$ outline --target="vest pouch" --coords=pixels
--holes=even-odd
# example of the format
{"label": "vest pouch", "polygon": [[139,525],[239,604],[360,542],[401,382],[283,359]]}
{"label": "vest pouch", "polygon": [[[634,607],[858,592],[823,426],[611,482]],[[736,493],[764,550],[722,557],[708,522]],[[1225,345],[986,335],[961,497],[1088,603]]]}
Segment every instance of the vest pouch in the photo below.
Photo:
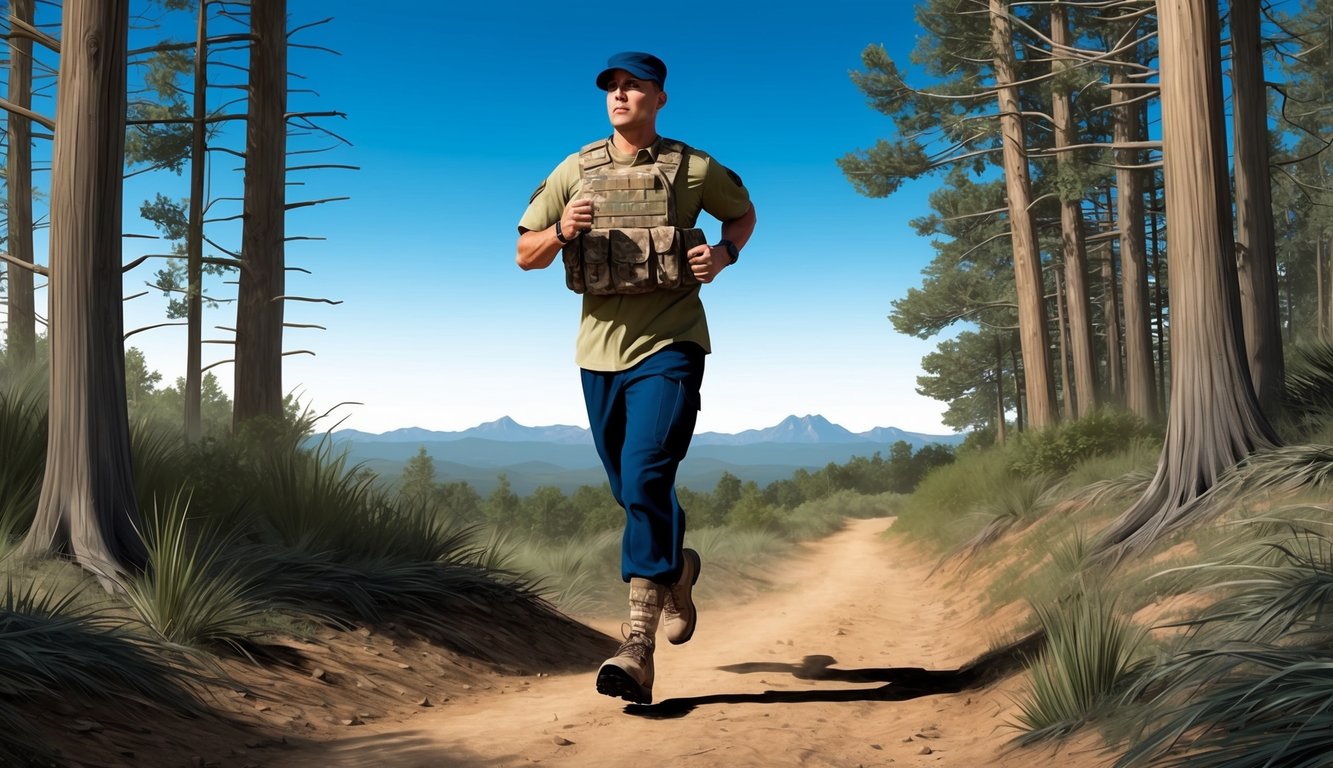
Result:
{"label": "vest pouch", "polygon": [[692,287],[699,284],[688,264],[688,250],[706,243],[706,236],[701,228],[679,228],[667,226],[651,227],[653,255],[657,273],[657,284],[664,289],[679,289]]}
{"label": "vest pouch", "polygon": [[637,294],[651,292],[658,287],[653,275],[654,267],[650,258],[652,254],[652,241],[649,229],[641,228],[604,230],[609,236],[610,265],[615,294]]}
{"label": "vest pouch", "polygon": [[609,263],[610,249],[609,230],[589,230],[572,242],[562,247],[562,255],[566,273],[567,287],[572,291],[580,294],[607,295],[616,293],[611,267]]}

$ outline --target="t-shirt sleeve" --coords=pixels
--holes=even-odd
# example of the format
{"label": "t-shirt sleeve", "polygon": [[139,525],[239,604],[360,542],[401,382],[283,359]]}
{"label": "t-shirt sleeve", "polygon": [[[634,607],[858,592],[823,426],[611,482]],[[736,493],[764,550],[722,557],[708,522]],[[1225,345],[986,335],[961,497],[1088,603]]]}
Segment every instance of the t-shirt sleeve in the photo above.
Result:
{"label": "t-shirt sleeve", "polygon": [[572,154],[560,163],[532,194],[529,204],[518,224],[519,230],[538,231],[546,229],[554,224],[561,216],[565,207],[577,192],[580,175],[578,168],[578,154]]}
{"label": "t-shirt sleeve", "polygon": [[751,206],[750,196],[739,175],[734,172],[712,157],[708,158],[702,192],[702,208],[712,216],[723,222],[739,218],[747,213]]}

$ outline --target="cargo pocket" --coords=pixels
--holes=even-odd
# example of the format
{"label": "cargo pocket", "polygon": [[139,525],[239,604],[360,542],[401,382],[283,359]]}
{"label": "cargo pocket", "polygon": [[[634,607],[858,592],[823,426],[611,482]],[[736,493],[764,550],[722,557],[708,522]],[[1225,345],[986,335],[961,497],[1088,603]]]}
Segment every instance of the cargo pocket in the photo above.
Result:
{"label": "cargo pocket", "polygon": [[688,272],[688,268],[684,261],[683,252],[676,246],[677,228],[670,226],[657,226],[650,229],[653,252],[651,257],[657,273],[657,283],[661,288],[676,289],[681,287],[682,272]]}
{"label": "cargo pocket", "polygon": [[580,249],[581,272],[587,293],[595,295],[607,295],[616,293],[609,263],[610,249],[609,231],[592,229],[586,232],[572,244]]}
{"label": "cargo pocket", "polygon": [[576,241],[564,245],[561,250],[563,263],[565,270],[566,282],[568,289],[578,294],[583,294],[588,291],[584,273],[584,260],[582,254],[582,244]]}
{"label": "cargo pocket", "polygon": [[649,229],[620,229],[606,230],[609,236],[611,271],[615,292],[627,294],[647,293],[655,289],[649,264],[649,258],[651,251],[651,241]]}
{"label": "cargo pocket", "polygon": [[691,440],[695,426],[700,405],[698,395],[684,382],[663,377],[661,381],[661,389],[658,416],[654,435],[659,448],[677,458],[683,458]]}

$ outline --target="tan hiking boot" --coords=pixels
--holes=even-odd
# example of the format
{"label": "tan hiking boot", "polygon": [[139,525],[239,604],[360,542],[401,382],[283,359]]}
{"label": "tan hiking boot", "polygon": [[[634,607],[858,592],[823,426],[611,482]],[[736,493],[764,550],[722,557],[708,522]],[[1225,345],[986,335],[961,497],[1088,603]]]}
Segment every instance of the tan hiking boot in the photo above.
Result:
{"label": "tan hiking boot", "polygon": [[688,642],[694,633],[697,622],[697,611],[692,596],[692,590],[699,577],[701,566],[701,559],[697,552],[691,549],[683,549],[683,565],[680,577],[675,584],[667,588],[663,607],[662,620],[668,641],[672,644],[682,644]]}
{"label": "tan hiking boot", "polygon": [[596,686],[599,693],[640,704],[651,704],[654,678],[653,654],[654,644],[653,640],[638,632],[631,632],[628,638],[622,643],[614,656],[603,663],[597,675]]}
{"label": "tan hiking boot", "polygon": [[596,684],[599,693],[641,704],[651,703],[654,672],[652,653],[655,645],[655,637],[667,588],[646,579],[634,578],[630,580],[630,622],[624,630],[626,638],[613,657],[604,662],[598,673]]}

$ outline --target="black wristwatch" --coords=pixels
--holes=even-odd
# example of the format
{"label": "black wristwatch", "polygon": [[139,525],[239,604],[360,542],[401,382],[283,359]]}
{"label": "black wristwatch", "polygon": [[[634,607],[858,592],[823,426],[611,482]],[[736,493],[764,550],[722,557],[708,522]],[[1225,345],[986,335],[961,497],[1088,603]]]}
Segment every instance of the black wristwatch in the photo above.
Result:
{"label": "black wristwatch", "polygon": [[727,238],[719,241],[718,245],[724,247],[726,250],[730,259],[729,264],[733,265],[737,262],[739,255],[739,250],[735,244]]}
{"label": "black wristwatch", "polygon": [[575,237],[570,238],[566,238],[562,232],[561,221],[557,220],[555,224],[555,232],[557,239],[561,244],[566,245],[572,242],[578,235],[576,233]]}

